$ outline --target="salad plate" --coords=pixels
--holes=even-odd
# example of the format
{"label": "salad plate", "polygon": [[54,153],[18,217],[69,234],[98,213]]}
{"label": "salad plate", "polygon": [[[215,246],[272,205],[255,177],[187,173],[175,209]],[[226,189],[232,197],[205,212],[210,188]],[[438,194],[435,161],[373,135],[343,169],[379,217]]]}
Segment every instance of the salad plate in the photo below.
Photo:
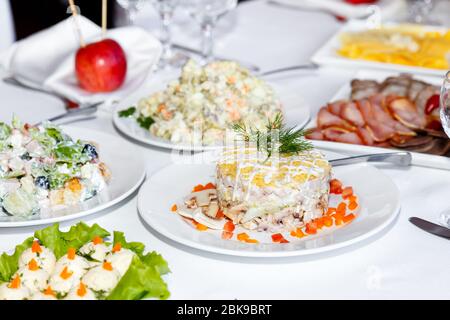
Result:
{"label": "salad plate", "polygon": [[[175,73],[168,73],[160,76],[152,81],[118,104],[113,113],[113,122],[118,131],[130,138],[144,144],[168,149],[196,151],[214,150],[222,147],[222,143],[208,143],[179,141],[175,142],[168,138],[156,135],[148,129],[142,128],[141,122],[132,116],[123,116],[121,112],[129,110],[143,104],[144,99],[149,106],[154,103],[159,105],[158,109],[162,106],[178,104],[183,99],[171,93],[165,96],[170,102],[160,102],[165,99],[158,95],[169,86],[175,87],[174,81],[179,75]],[[248,102],[260,99],[261,94],[265,100],[261,103],[268,106],[266,112],[252,110],[251,114],[259,114],[258,117],[254,117],[249,121],[256,126],[256,122],[265,123],[268,116],[264,113],[274,116],[278,111],[277,103],[269,93],[273,89],[275,100],[278,100],[283,112],[285,121],[288,126],[297,128],[305,126],[310,119],[310,111],[304,100],[299,94],[292,90],[281,86],[276,83],[266,83],[260,79],[250,76],[232,62],[216,62],[225,64],[219,67],[226,71],[222,73],[231,72],[227,69],[236,69],[236,74],[244,73],[242,83],[250,83],[249,87],[258,92],[248,99],[245,94],[235,99],[241,102],[245,99],[244,107],[238,102],[239,108],[255,108],[257,102]],[[197,99],[199,92],[191,93],[190,103],[182,107],[189,111],[187,118],[179,122],[172,122],[163,123],[158,129],[167,133],[169,123],[174,129],[189,126],[196,121],[205,121],[205,118],[199,119],[191,115],[195,113],[192,100]],[[227,112],[218,110],[208,111],[210,118],[220,119]],[[217,97],[209,99],[224,99],[223,105],[227,104],[229,100],[227,95],[220,93]],[[187,132],[177,132],[177,137],[190,136],[195,136],[197,133]],[[195,85],[187,89],[194,91],[200,89]],[[199,104],[215,104],[210,101],[204,101]],[[233,80],[235,76],[232,71],[230,76]],[[221,102],[214,106],[220,109]],[[218,122],[213,124],[214,128],[218,126]],[[215,84],[219,88],[223,83]],[[191,82],[184,82],[185,87]],[[174,121],[179,120],[175,114]],[[235,91],[233,87],[228,93]],[[156,97],[153,101],[149,96]],[[166,112],[165,107],[161,112]],[[218,140],[223,141],[223,137]]]}
{"label": "salad plate", "polygon": [[[174,163],[153,174],[141,188],[138,197],[138,210],[144,221],[153,229],[164,236],[185,246],[208,252],[234,256],[271,258],[280,257],[303,256],[327,252],[352,245],[367,239],[381,232],[394,221],[400,210],[399,191],[392,180],[374,167],[363,164],[332,168],[333,177],[337,177],[344,185],[352,187],[358,200],[359,208],[355,212],[356,218],[350,223],[337,226],[324,227],[318,232],[311,232],[306,224],[306,232],[300,236],[296,233],[287,234],[265,232],[266,226],[260,225],[264,229],[252,230],[238,226],[232,227],[233,233],[228,237],[224,238],[225,231],[206,228],[200,223],[182,217],[174,212],[178,205],[178,210],[191,189],[197,182],[206,186],[216,184],[218,194],[221,181],[216,176],[217,152],[209,152],[201,155],[195,155],[190,163]],[[333,159],[343,157],[337,153],[323,151],[327,159]],[[331,199],[328,208],[333,205]],[[231,230],[224,227],[223,230]],[[269,229],[273,226],[269,224]]]}
{"label": "salad plate", "polygon": [[[129,156],[139,154],[139,150],[127,141],[111,135],[93,130],[71,126],[62,126],[61,129],[64,135],[71,137],[75,141],[87,141],[96,146],[95,150],[101,162],[108,168],[108,181],[102,188],[94,189],[91,196],[83,197],[86,200],[71,200],[70,205],[62,200],[68,200],[69,196],[64,187],[52,193],[53,187],[51,187],[46,199],[29,199],[34,203],[48,202],[50,200],[51,206],[42,207],[40,211],[32,214],[13,214],[6,212],[0,213],[0,227],[4,228],[11,227],[21,227],[47,224],[80,218],[106,209],[122,201],[134,192],[141,184],[145,177],[145,164],[141,156]],[[39,189],[49,189],[48,177],[37,177],[30,185],[34,185]],[[74,183],[70,187],[81,190],[82,195],[89,191],[83,184]],[[61,176],[67,173],[61,170]],[[62,148],[63,154],[68,149]],[[70,196],[76,195],[75,190]],[[37,184],[37,179],[43,186]],[[72,155],[66,153],[65,155],[71,157]],[[23,199],[18,196],[16,200]],[[66,186],[71,181],[66,181]],[[20,180],[23,188],[24,183]]]}

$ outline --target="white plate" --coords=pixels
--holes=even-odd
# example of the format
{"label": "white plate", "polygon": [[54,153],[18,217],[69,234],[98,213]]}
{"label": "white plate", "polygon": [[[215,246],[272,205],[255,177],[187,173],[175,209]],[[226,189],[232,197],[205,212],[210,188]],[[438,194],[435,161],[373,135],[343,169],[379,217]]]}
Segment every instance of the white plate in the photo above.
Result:
{"label": "white plate", "polygon": [[[351,155],[374,153],[384,153],[396,150],[389,148],[382,148],[369,146],[349,144],[336,142],[313,140],[314,145],[322,149],[331,150]],[[448,157],[426,154],[425,153],[411,152],[412,156],[412,165],[434,168],[437,169],[450,170],[450,158]],[[391,76],[398,76],[398,73],[378,70],[360,70],[353,75],[351,79],[371,79],[381,81]],[[340,88],[330,101],[335,101],[343,99],[349,99],[351,94],[351,87],[350,83],[347,83]],[[413,74],[414,78],[431,84],[440,86],[441,79],[433,77]],[[308,125],[309,128],[315,127],[317,123],[317,118],[314,118]]]}
{"label": "white plate", "polygon": [[[147,130],[140,127],[134,119],[130,118],[122,118],[118,116],[118,111],[125,109],[136,104],[141,99],[148,96],[152,93],[165,89],[168,81],[166,77],[165,79],[139,90],[129,97],[118,104],[113,113],[113,121],[117,129],[125,135],[133,139],[145,144],[169,149],[180,150],[201,151],[218,149],[222,147],[221,145],[205,146],[186,144],[177,144],[153,135]],[[310,119],[310,111],[301,96],[295,92],[280,87],[271,83],[272,86],[280,98],[283,108],[285,116],[285,121],[287,126],[300,128],[307,124]]]}
{"label": "white plate", "polygon": [[[195,184],[214,181],[215,166],[213,162],[208,164],[173,164],[160,170],[150,177],[141,188],[138,197],[138,209],[142,217],[148,225],[163,235],[181,244],[205,251],[227,255],[251,257],[278,257],[301,256],[325,252],[352,245],[368,238],[380,232],[390,224],[398,214],[400,207],[399,191],[393,181],[376,168],[366,165],[355,165],[334,168],[334,175],[346,185],[352,185],[358,196],[361,209],[356,219],[351,223],[342,227],[324,229],[315,236],[309,236],[302,239],[289,238],[290,244],[277,244],[271,243],[249,244],[240,242],[236,240],[221,240],[221,231],[213,230],[202,232],[196,230],[178,215],[170,211],[173,204],[178,202],[186,196]],[[257,238],[257,232],[248,232],[252,238]]]}
{"label": "white plate", "polygon": [[[348,59],[337,54],[337,50],[341,47],[339,39],[342,33],[353,31],[362,31],[367,30],[367,21],[360,21],[352,20],[346,24],[335,34],[316,52],[312,58],[313,62],[320,65],[348,68],[369,68],[382,69],[400,72],[414,73],[418,73],[436,76],[444,76],[447,70],[442,70],[396,64],[378,62],[359,59]],[[425,26],[423,27],[433,31],[437,31],[441,32],[448,29],[441,27]],[[386,25],[396,25],[391,23]]]}
{"label": "white plate", "polygon": [[135,146],[128,142],[115,136],[96,131],[83,128],[64,126],[61,128],[68,134],[75,139],[80,139],[95,142],[99,147],[99,151],[100,160],[104,162],[109,168],[112,174],[112,178],[107,187],[96,196],[83,203],[60,210],[51,212],[52,217],[41,218],[38,216],[34,217],[30,220],[15,220],[11,217],[0,217],[0,227],[19,227],[49,224],[83,217],[105,209],[114,205],[125,199],[137,189],[141,184],[145,177],[145,163],[142,156],[139,156],[140,152]]}

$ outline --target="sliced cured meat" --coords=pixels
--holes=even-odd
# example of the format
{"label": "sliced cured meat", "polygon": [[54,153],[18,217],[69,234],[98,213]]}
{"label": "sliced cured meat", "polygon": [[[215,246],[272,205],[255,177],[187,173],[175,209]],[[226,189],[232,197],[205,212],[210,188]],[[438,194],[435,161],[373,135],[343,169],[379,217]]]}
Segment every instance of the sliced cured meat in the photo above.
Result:
{"label": "sliced cured meat", "polygon": [[341,127],[352,131],[356,129],[356,128],[349,123],[343,119],[335,115],[330,112],[324,107],[319,110],[317,119],[317,123],[319,128],[336,127]]}
{"label": "sliced cured meat", "polygon": [[426,87],[428,86],[428,84],[422,81],[417,80],[413,80],[411,83],[411,84],[408,91],[408,98],[413,101],[417,98],[419,93]]}
{"label": "sliced cured meat", "polygon": [[364,127],[360,127],[357,132],[361,139],[365,145],[371,146],[375,143],[373,138],[370,132]]}
{"label": "sliced cured meat", "polygon": [[395,133],[395,124],[390,123],[390,121],[383,121],[383,118],[389,117],[391,121],[395,121],[386,113],[383,114],[383,109],[380,107],[376,107],[367,99],[357,100],[358,107],[362,114],[364,119],[367,124],[366,128],[369,132],[372,137],[376,142],[380,142],[385,141],[391,138]]}
{"label": "sliced cured meat", "polygon": [[[430,85],[426,87],[419,93],[414,101],[415,104],[420,115],[421,114],[425,114],[425,109],[428,101],[430,97],[436,94],[439,94],[439,89],[434,86]],[[437,114],[440,112],[436,110]]]}
{"label": "sliced cured meat", "polygon": [[313,128],[315,129],[309,131],[305,136],[307,139],[314,140],[324,140],[325,138],[323,134],[320,129],[316,128]]}
{"label": "sliced cured meat", "polygon": [[395,95],[405,97],[408,95],[409,88],[412,81],[412,77],[404,74],[397,77],[389,77],[380,85],[381,89],[379,92],[384,95]]}
{"label": "sliced cured meat", "polygon": [[332,128],[327,128],[321,131],[327,140],[337,142],[356,144],[363,144],[362,140],[356,132],[350,132],[343,130],[339,128],[334,128],[330,127]]}
{"label": "sliced cured meat", "polygon": [[341,109],[340,113],[340,117],[358,127],[361,127],[365,125],[365,121],[355,102],[349,102],[344,105]]}
{"label": "sliced cured meat", "polygon": [[413,147],[431,143],[434,137],[428,136],[409,137],[403,136],[395,136],[390,140],[390,144],[396,147],[401,148]]}
{"label": "sliced cured meat", "polygon": [[370,97],[370,96],[379,92],[379,84],[377,81],[371,80],[358,80],[356,79],[351,81],[351,89],[352,87],[351,98],[352,100],[356,100]]}
{"label": "sliced cured meat", "polygon": [[327,107],[328,111],[335,115],[340,116],[342,108],[343,107],[349,102],[344,100],[343,100],[339,100],[328,104]]}
{"label": "sliced cured meat", "polygon": [[396,98],[389,102],[388,107],[395,119],[396,119],[406,126],[412,128],[416,128],[418,129],[426,127],[426,118],[424,114],[419,114],[416,107],[409,99],[405,98]]}

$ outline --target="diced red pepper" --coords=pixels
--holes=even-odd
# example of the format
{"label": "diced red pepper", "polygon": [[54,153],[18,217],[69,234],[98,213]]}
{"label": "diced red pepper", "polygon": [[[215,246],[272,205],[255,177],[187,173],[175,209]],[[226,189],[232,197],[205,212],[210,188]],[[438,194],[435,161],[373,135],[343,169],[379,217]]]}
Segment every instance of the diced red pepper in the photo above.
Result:
{"label": "diced red pepper", "polygon": [[351,187],[345,187],[342,192],[342,195],[343,199],[346,199],[353,195],[353,188]]}
{"label": "diced red pepper", "polygon": [[342,189],[342,184],[339,180],[335,179],[331,179],[333,180],[330,180],[330,193],[335,194],[341,194],[343,190]]}

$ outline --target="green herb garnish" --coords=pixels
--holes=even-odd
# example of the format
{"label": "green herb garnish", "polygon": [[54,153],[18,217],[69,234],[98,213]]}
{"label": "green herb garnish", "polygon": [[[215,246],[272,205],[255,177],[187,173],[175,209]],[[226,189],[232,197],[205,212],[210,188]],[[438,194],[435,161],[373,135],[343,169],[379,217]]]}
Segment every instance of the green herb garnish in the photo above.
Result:
{"label": "green herb garnish", "polygon": [[153,123],[155,122],[153,118],[151,117],[147,117],[140,115],[137,119],[138,124],[143,128],[148,130]]}
{"label": "green herb garnish", "polygon": [[136,107],[132,106],[127,109],[122,110],[118,112],[119,117],[129,117],[133,115],[136,111]]}
{"label": "green herb garnish", "polygon": [[277,151],[280,154],[295,154],[313,149],[312,144],[304,139],[306,133],[303,129],[287,128],[283,122],[283,117],[281,113],[278,113],[273,121],[269,120],[265,131],[257,130],[248,127],[244,124],[241,123],[233,125],[233,130],[243,137],[245,142],[255,142],[257,147],[258,151],[265,150],[269,157]]}

